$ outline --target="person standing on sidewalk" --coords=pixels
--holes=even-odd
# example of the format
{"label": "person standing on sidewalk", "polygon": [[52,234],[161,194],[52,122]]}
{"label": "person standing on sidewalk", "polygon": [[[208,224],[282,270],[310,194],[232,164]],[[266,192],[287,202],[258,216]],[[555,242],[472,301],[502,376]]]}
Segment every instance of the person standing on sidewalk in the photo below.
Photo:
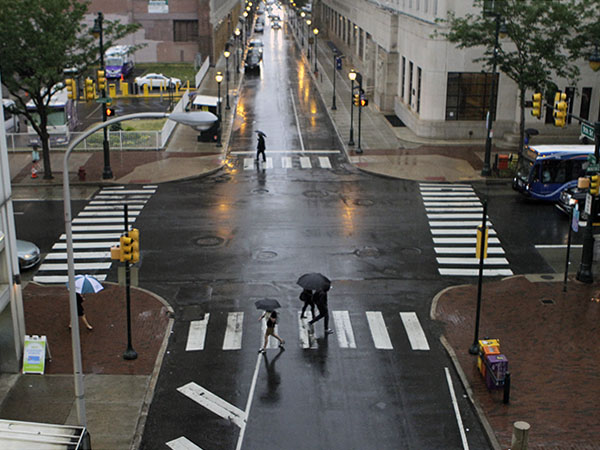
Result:
{"label": "person standing on sidewalk", "polygon": [[265,353],[268,344],[268,340],[269,336],[273,336],[275,338],[279,341],[279,347],[281,350],[286,342],[275,333],[275,327],[277,323],[277,316],[278,316],[276,311],[265,311],[258,320],[260,321],[264,318],[266,318],[266,329],[264,337],[264,342],[263,346],[259,351],[259,353]]}
{"label": "person standing on sidewalk", "polygon": [[314,328],[313,324],[319,320],[324,319],[324,326],[326,335],[334,333],[329,327],[328,297],[327,296],[328,287],[327,289],[317,290],[313,296],[313,300],[317,307],[319,311],[319,315],[315,318],[308,322],[310,328],[309,329],[311,333],[314,333]]}

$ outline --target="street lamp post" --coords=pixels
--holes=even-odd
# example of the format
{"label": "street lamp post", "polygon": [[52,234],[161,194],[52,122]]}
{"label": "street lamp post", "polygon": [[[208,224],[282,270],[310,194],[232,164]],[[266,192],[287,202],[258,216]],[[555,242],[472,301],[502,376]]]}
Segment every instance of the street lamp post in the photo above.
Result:
{"label": "street lamp post", "polygon": [[239,63],[240,56],[239,51],[240,49],[239,40],[241,32],[238,26],[234,32],[236,45],[235,54],[236,73],[240,74],[239,73],[240,68]]}
{"label": "street lamp post", "polygon": [[490,164],[492,144],[492,125],[496,109],[496,73],[499,38],[501,31],[501,17],[499,13],[494,12],[495,20],[495,34],[494,47],[492,61],[492,76],[490,94],[487,116],[486,117],[486,136],[485,153],[483,167],[481,173],[482,176],[487,176],[491,175],[491,169]]}
{"label": "street lamp post", "polygon": [[303,10],[300,14],[302,27],[301,34],[301,46],[303,49],[304,45],[304,21],[305,13]]}
{"label": "street lamp post", "polygon": [[[92,34],[99,39],[100,65],[100,70],[105,71],[104,62],[103,39],[103,13],[98,11],[98,15],[94,22],[94,25],[92,29]],[[103,179],[113,179],[113,174],[110,165],[110,152],[108,137],[108,132],[107,128],[103,128],[103,146],[104,166],[102,175]],[[107,107],[105,102],[102,102],[102,121],[106,123],[107,117]],[[104,86],[101,91],[101,95],[104,100],[106,97],[106,89]]]}
{"label": "street lamp post", "polygon": [[317,63],[317,59],[318,51],[317,53],[318,48],[317,46],[319,29],[315,27],[313,30],[313,31],[315,38],[314,58],[315,62],[314,70],[315,74],[318,72]]}
{"label": "street lamp post", "polygon": [[[311,59],[311,50],[310,39],[307,38],[307,57],[310,63]],[[310,29],[310,26],[312,23],[311,19],[308,19],[305,21],[306,25],[305,30],[306,28],[306,30],[307,35]]]}
{"label": "street lamp post", "polygon": [[353,138],[353,103],[354,85],[354,81],[356,78],[356,72],[353,68],[351,70],[348,75],[348,76],[351,81],[351,94],[350,113],[351,111],[350,118],[350,133],[348,145],[355,145]]}
{"label": "street lamp post", "polygon": [[226,110],[230,110],[229,97],[229,72],[228,63],[230,55],[231,54],[229,50],[229,43],[226,44],[226,50],[225,48],[224,54],[226,61]]}
{"label": "street lamp post", "polygon": [[337,64],[338,58],[337,53],[338,52],[334,51],[333,56],[333,90],[332,105],[331,109],[333,110],[337,110],[336,103],[336,80]]}
{"label": "street lamp post", "polygon": [[217,147],[221,147],[222,145],[221,141],[222,123],[221,98],[220,87],[221,83],[223,80],[223,76],[221,72],[217,72],[215,76],[215,79],[217,83],[218,89],[218,116],[219,122],[217,138]]}
{"label": "street lamp post", "polygon": [[363,153],[361,146],[361,121],[362,99],[363,94],[362,85],[362,76],[360,73],[356,73],[356,78],[358,82],[359,101],[358,106],[358,145],[356,151],[359,154]]}

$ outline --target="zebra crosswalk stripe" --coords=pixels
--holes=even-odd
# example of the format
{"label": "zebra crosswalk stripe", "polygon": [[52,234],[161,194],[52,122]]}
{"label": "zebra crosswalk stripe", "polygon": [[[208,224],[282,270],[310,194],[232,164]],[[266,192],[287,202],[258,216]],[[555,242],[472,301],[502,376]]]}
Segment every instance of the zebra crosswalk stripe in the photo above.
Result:
{"label": "zebra crosswalk stripe", "polygon": [[409,339],[411,346],[412,350],[430,350],[430,348],[425,335],[415,312],[401,312],[400,315]]}
{"label": "zebra crosswalk stripe", "polygon": [[328,157],[318,157],[319,163],[321,168],[327,169],[331,169],[332,167],[330,161]]}
{"label": "zebra crosswalk stripe", "polygon": [[348,311],[333,311],[332,313],[336,331],[336,335],[340,348],[356,348],[356,344]]}
{"label": "zebra crosswalk stripe", "polygon": [[203,350],[205,342],[207,328],[210,315],[207,312],[201,320],[191,321],[190,324],[186,348],[186,351],[192,351]]}
{"label": "zebra crosswalk stripe", "polygon": [[376,349],[382,349],[389,350],[393,349],[393,347],[384,321],[382,313],[379,311],[367,311],[366,314],[374,344]]}
{"label": "zebra crosswalk stripe", "polygon": [[312,166],[311,162],[309,157],[303,156],[301,157],[300,158],[300,162],[301,168],[306,169],[311,168]]}
{"label": "zebra crosswalk stripe", "polygon": [[165,444],[173,450],[202,450],[202,448],[197,446],[185,437],[182,436],[178,438],[170,441]]}
{"label": "zebra crosswalk stripe", "polygon": [[227,326],[223,342],[223,350],[237,350],[241,349],[242,343],[242,338],[243,322],[244,312],[228,312]]}

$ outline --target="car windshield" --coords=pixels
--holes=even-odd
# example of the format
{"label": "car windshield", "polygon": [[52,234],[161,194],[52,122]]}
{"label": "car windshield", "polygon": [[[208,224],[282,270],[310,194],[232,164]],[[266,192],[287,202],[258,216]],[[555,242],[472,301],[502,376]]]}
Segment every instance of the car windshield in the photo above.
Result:
{"label": "car windshield", "polygon": [[533,162],[523,156],[520,157],[522,158],[519,158],[517,170],[517,177],[523,180],[527,180],[529,179],[529,175],[532,165],[533,167]]}

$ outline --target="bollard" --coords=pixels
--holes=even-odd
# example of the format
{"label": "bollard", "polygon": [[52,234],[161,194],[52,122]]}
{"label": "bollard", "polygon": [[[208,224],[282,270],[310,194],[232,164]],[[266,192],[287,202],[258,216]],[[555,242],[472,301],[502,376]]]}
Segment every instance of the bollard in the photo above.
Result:
{"label": "bollard", "polygon": [[78,177],[80,181],[85,181],[86,177],[86,171],[84,167],[82,166],[80,166],[78,172]]}
{"label": "bollard", "polygon": [[511,450],[528,450],[528,436],[530,425],[526,422],[522,421],[518,421],[513,424],[513,433],[511,443]]}
{"label": "bollard", "polygon": [[503,398],[503,402],[504,404],[508,404],[509,403],[510,395],[510,389],[511,377],[510,372],[506,372],[504,382]]}

